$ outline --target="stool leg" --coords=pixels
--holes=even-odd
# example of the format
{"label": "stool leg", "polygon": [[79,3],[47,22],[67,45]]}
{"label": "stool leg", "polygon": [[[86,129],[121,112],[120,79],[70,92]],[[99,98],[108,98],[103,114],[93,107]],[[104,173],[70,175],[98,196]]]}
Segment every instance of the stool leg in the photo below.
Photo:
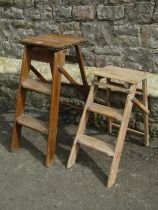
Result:
{"label": "stool leg", "polygon": [[90,89],[87,81],[85,70],[84,65],[83,58],[82,54],[78,45],[76,45],[75,48],[78,61],[81,75],[82,80],[85,93],[86,96],[88,96],[89,90]]}
{"label": "stool leg", "polygon": [[30,70],[31,62],[30,53],[30,49],[27,47],[25,47],[22,61],[21,72],[19,88],[17,94],[17,99],[16,112],[14,121],[13,130],[11,146],[11,151],[14,151],[18,146],[19,148],[20,143],[21,127],[21,125],[17,124],[15,119],[24,113],[25,102],[26,94],[26,90],[21,87],[21,82],[25,81],[28,78]]}
{"label": "stool leg", "polygon": [[[106,91],[107,104],[110,108],[111,106],[111,90],[108,88]],[[108,133],[111,134],[112,132],[112,118],[108,117]],[[106,80],[108,85],[109,82],[110,84],[111,79],[107,78]]]}
{"label": "stool leg", "polygon": [[[147,115],[144,111],[143,113],[144,119],[144,131],[145,137],[144,135],[145,139],[145,146],[149,146],[149,118],[148,113]],[[148,110],[148,102],[147,87],[147,79],[146,79],[142,81],[143,95],[143,103]]]}
{"label": "stool leg", "polygon": [[52,64],[50,64],[52,75],[52,88],[51,99],[49,116],[49,120],[48,137],[47,149],[46,166],[49,167],[50,167],[53,161],[55,154],[56,141],[57,127],[58,116],[59,104],[60,93],[61,79],[61,74],[58,67],[62,65],[64,59],[63,52],[61,51],[59,52],[54,53],[53,57],[53,61]]}

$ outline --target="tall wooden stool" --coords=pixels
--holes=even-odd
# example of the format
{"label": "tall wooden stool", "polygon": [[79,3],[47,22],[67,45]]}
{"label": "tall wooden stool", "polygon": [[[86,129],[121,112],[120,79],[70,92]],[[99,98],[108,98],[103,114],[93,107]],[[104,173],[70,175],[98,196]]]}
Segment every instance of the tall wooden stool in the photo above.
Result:
{"label": "tall wooden stool", "polygon": [[[69,169],[75,162],[80,144],[86,146],[104,153],[108,155],[113,157],[110,173],[108,178],[107,187],[111,187],[115,181],[123,147],[126,134],[127,130],[128,131],[144,136],[146,146],[149,146],[149,137],[148,116],[149,112],[148,108],[147,87],[147,79],[148,73],[146,72],[128,69],[112,66],[108,66],[104,68],[94,72],[96,79],[91,87],[87,101],[84,109],[76,136],[73,144],[67,166]],[[111,133],[113,125],[120,128],[118,136],[116,145],[114,147],[108,143],[101,141],[89,136],[84,133],[90,112],[94,112],[108,117],[109,133]],[[144,119],[144,132],[137,131],[132,129],[129,129],[128,126],[129,121],[133,104],[134,103],[143,111]],[[127,97],[124,109],[124,111],[111,107],[110,95],[110,91],[117,91],[127,93]],[[98,88],[106,89],[107,99],[107,106],[101,105],[94,102],[95,96]],[[143,102],[141,102],[135,97],[136,93],[142,91],[143,98]],[[124,82],[128,84],[128,88],[124,87],[115,81],[115,80]],[[137,88],[138,83],[142,83],[142,90]],[[120,124],[113,123],[116,119]]]}
{"label": "tall wooden stool", "polygon": [[[56,141],[57,125],[58,118],[59,100],[60,95],[61,75],[62,72],[69,80],[72,83],[86,96],[88,93],[89,89],[85,74],[82,57],[79,47],[79,43],[80,44],[86,41],[82,38],[79,38],[71,36],[63,35],[49,35],[42,35],[29,37],[25,38],[22,42],[25,46],[22,62],[19,89],[17,95],[17,101],[15,118],[14,122],[11,149],[13,152],[20,144],[20,138],[22,125],[23,126],[33,129],[42,133],[48,135],[47,148],[46,166],[50,166],[54,158],[55,152]],[[24,113],[26,94],[28,90],[40,93],[47,94],[51,96],[51,100],[49,114],[49,122],[44,124],[44,122],[27,115]],[[70,47],[75,47],[77,58],[78,64],[79,62],[80,71],[83,83],[83,88],[80,87],[66,71],[62,66],[64,61],[64,49],[68,48]],[[33,60],[49,63],[52,76],[52,82],[50,83],[34,68],[31,62]],[[29,76],[30,70],[34,72],[38,79],[30,79]]]}

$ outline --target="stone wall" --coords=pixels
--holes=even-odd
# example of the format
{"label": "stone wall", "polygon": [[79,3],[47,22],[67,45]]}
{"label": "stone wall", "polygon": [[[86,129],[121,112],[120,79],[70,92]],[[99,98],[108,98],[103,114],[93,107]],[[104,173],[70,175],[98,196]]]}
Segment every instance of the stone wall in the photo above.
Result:
{"label": "stone wall", "polygon": [[20,57],[22,52],[22,47],[18,42],[25,36],[43,33],[71,34],[80,35],[88,39],[87,46],[83,50],[87,64],[91,66],[103,66],[111,63],[120,66],[126,66],[138,69],[146,69],[152,72],[158,72],[157,68],[158,62],[157,58],[158,54],[158,5],[157,0],[138,0],[140,1],[132,0],[72,0],[0,0],[0,56]]}
{"label": "stone wall", "polygon": [[[84,36],[87,40],[87,44],[82,49],[87,66],[101,67],[110,64],[138,69],[144,69],[151,72],[154,76],[156,82],[157,80],[158,68],[158,1],[156,0],[96,0],[10,0],[0,0],[0,56],[4,57],[21,58],[23,47],[19,42],[24,37],[30,35],[45,33],[70,34]],[[9,64],[7,69],[0,71],[0,108],[4,107],[15,108],[15,103],[16,90],[18,82],[19,75],[10,71]],[[150,130],[151,140],[158,145],[158,94],[156,89],[153,98],[150,94],[149,102],[150,110]],[[39,96],[34,96],[30,95],[31,100],[28,102],[35,107],[48,107],[49,103],[47,98]],[[75,93],[71,87],[69,94],[67,86],[65,92],[63,88],[61,96],[65,96],[65,100],[69,97],[68,102],[75,103]],[[133,127],[143,130],[141,115],[136,113],[133,122]],[[0,59],[0,67],[3,66],[3,60]],[[119,96],[114,98],[118,103]],[[17,66],[12,63],[15,67]],[[20,69],[18,65],[18,70]]]}

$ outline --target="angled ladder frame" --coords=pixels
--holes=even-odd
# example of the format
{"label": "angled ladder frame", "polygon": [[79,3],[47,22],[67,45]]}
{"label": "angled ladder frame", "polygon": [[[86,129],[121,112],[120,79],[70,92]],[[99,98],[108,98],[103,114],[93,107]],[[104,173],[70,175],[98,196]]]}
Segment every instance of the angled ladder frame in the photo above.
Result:
{"label": "angled ladder frame", "polygon": [[[135,132],[135,134],[140,134],[144,136],[145,140],[145,145],[149,147],[149,136],[148,119],[149,109],[148,111],[147,88],[147,81],[146,76],[142,75],[142,77],[140,77],[140,81],[132,82],[127,81],[130,85],[128,89],[118,86],[112,84],[110,79],[113,79],[113,73],[110,78],[109,74],[107,79],[106,77],[106,66],[104,71],[100,71],[99,74],[95,74],[97,81],[94,81],[91,87],[79,125],[79,127],[73,144],[67,164],[67,168],[72,167],[75,163],[80,144],[86,146],[104,153],[108,155],[113,157],[112,163],[109,174],[108,178],[107,187],[110,188],[115,182],[117,174],[119,164],[124,144],[126,134],[127,130]],[[84,133],[88,119],[89,113],[94,112],[104,115],[108,117],[108,132],[111,133],[112,131],[113,121],[115,119],[121,122],[120,126],[115,124],[120,128],[115,149],[110,145],[106,143],[86,135]],[[143,112],[144,118],[144,133],[130,129],[128,129],[128,125],[133,105],[134,102]],[[118,110],[111,108],[111,90],[127,93],[127,96],[123,113]],[[107,104],[109,106],[105,106],[94,103],[94,100],[98,86],[106,90]],[[142,82],[143,94],[143,103],[138,100],[135,96],[137,92],[137,86],[138,82]],[[102,78],[106,78],[107,83],[101,82]],[[116,74],[118,73],[114,70],[118,67],[112,67]],[[118,71],[121,75],[122,68]],[[128,73],[128,70],[122,73]],[[120,80],[121,78],[119,74]]]}
{"label": "angled ladder frame", "polygon": [[[25,45],[21,69],[21,74],[19,84],[19,88],[17,94],[17,100],[15,117],[14,121],[12,138],[11,145],[11,151],[13,151],[20,146],[20,139],[22,126],[27,127],[40,132],[47,135],[47,146],[46,161],[45,163],[47,167],[50,167],[54,159],[55,154],[57,127],[59,106],[60,91],[61,83],[61,73],[62,73],[69,78],[69,74],[65,71],[66,75],[61,71],[65,58],[65,49],[69,47],[75,47],[76,53],[84,88],[79,87],[79,85],[71,80],[69,81],[75,86],[83,93],[85,97],[88,93],[89,89],[85,73],[82,56],[78,45],[84,41],[86,41],[82,38],[77,38],[72,36],[62,35],[56,35],[50,34],[46,35],[42,35],[25,38],[22,42]],[[42,121],[29,116],[24,113],[25,106],[26,94],[28,90],[39,93],[50,95],[49,121],[46,123]],[[31,62],[32,60],[49,63],[52,77],[51,83],[44,78],[38,70],[33,66]],[[36,75],[38,79],[30,79],[29,76],[30,70]]]}

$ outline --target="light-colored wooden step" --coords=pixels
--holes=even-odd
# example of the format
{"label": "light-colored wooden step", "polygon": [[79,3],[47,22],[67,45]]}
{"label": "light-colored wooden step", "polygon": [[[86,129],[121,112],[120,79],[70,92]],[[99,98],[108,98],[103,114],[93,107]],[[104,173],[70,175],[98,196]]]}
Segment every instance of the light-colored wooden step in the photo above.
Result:
{"label": "light-colored wooden step", "polygon": [[[130,89],[128,89],[123,87],[117,86],[120,84],[112,82],[114,83],[112,84],[108,84],[104,82],[101,82],[95,81],[92,83],[96,85],[101,89],[106,89],[104,90],[110,89],[112,91],[117,92],[128,93],[126,94],[130,93]],[[138,95],[142,95],[142,90],[141,89],[137,89],[136,94]]]}
{"label": "light-colored wooden step", "polygon": [[84,134],[81,134],[77,136],[77,142],[78,142],[83,145],[91,148],[106,154],[109,156],[114,156],[114,149],[113,145],[111,145],[107,143],[104,142],[92,137],[88,136]]}
{"label": "light-colored wooden step", "polygon": [[22,83],[22,87],[26,89],[28,89],[32,91],[39,92],[37,93],[51,94],[51,84],[45,83],[39,80],[33,79],[28,79],[23,82]]}
{"label": "light-colored wooden step", "polygon": [[95,112],[99,114],[104,115],[108,117],[110,117],[118,120],[121,121],[123,117],[122,112],[121,110],[120,112],[120,110],[109,107],[95,103],[91,103],[88,107],[87,109],[92,112]]}
{"label": "light-colored wooden step", "polygon": [[28,128],[30,128],[34,130],[38,131],[44,134],[48,134],[48,124],[40,120],[34,118],[24,114],[20,116],[16,119],[16,121],[17,123],[24,126]]}
{"label": "light-colored wooden step", "polygon": [[149,76],[149,72],[140,71],[136,70],[130,69],[114,66],[107,66],[103,68],[98,68],[92,72],[94,75],[102,77],[109,78],[117,80],[126,82],[131,84],[135,84],[139,82],[140,82],[145,79]]}

